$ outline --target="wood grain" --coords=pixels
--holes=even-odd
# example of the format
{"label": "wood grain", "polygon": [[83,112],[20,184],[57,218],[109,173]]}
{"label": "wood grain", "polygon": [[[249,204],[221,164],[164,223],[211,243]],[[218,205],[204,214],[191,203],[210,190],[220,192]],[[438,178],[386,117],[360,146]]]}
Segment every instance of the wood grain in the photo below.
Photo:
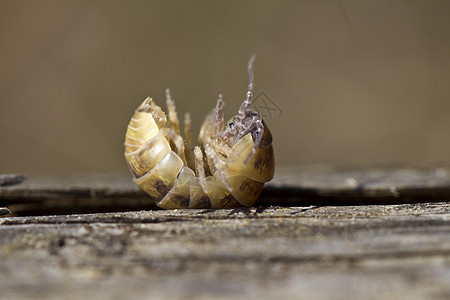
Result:
{"label": "wood grain", "polygon": [[325,299],[371,298],[449,299],[450,292],[450,203],[445,203],[371,206],[319,207],[270,207],[212,210],[200,210],[150,211],[59,216],[17,217],[0,219],[0,288],[3,298],[53,298],[62,296],[72,299],[83,297],[124,298],[243,299],[292,298]]}
{"label": "wood grain", "polygon": [[31,176],[23,183],[0,187],[0,206],[8,206],[15,213],[0,218],[0,290],[2,299],[68,298],[135,299],[243,299],[347,299],[351,298],[378,299],[450,299],[450,174],[446,168],[415,169],[405,168],[346,168],[314,166],[298,168],[279,169],[275,179],[266,187],[257,207],[233,209],[180,210],[166,211],[156,209],[154,201],[134,186],[129,175],[92,175],[56,177]]}

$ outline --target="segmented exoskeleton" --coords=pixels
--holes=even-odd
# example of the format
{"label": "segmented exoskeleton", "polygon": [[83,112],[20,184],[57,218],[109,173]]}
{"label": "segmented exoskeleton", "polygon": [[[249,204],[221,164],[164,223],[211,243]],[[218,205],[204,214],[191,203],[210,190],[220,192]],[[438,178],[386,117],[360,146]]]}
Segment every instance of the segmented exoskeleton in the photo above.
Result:
{"label": "segmented exoskeleton", "polygon": [[166,92],[166,100],[168,111],[168,119],[161,109],[151,98],[147,98],[138,108],[131,119],[127,129],[125,141],[125,157],[129,167],[134,176],[134,182],[143,190],[156,200],[159,207],[167,209],[186,208],[221,208],[253,205],[261,193],[264,183],[272,179],[274,172],[274,155],[272,145],[272,137],[260,114],[250,108],[254,91],[253,57],[249,60],[248,69],[250,82],[246,96],[236,115],[224,127],[223,98],[219,95],[215,109],[208,114],[201,128],[197,145],[192,150],[192,134],[189,114],[185,114],[184,127],[184,140],[181,136],[179,121],[168,88]]}

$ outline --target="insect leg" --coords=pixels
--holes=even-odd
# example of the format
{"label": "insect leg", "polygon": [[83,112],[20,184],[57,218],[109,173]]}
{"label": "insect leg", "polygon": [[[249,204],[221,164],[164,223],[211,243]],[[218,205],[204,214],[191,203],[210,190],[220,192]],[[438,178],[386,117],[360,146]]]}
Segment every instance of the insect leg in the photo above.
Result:
{"label": "insect leg", "polygon": [[200,184],[204,192],[206,192],[206,178],[204,166],[203,161],[203,155],[201,150],[199,146],[195,146],[194,150],[195,166],[196,172],[199,179]]}
{"label": "insect leg", "polygon": [[248,65],[248,69],[249,79],[250,82],[248,86],[248,90],[246,94],[246,98],[242,104],[241,105],[238,111],[238,115],[242,121],[245,117],[245,112],[249,107],[251,105],[252,97],[253,97],[254,83],[253,63],[256,57],[256,55],[252,55],[250,58]]}
{"label": "insect leg", "polygon": [[216,129],[216,122],[215,113],[213,109],[206,117],[202,125],[201,124],[200,132],[198,138],[198,144],[203,145],[205,145],[211,138],[214,134]]}
{"label": "insect leg", "polygon": [[230,187],[227,179],[223,171],[225,168],[225,161],[221,160],[219,156],[210,145],[211,144],[207,144],[205,148],[205,152],[208,159],[208,162],[210,166],[210,169],[213,170],[213,174],[217,173],[228,190],[231,191],[231,187]]}
{"label": "insect leg", "polygon": [[254,140],[254,145],[251,152],[248,155],[244,162],[246,164],[251,156],[253,154],[254,154],[259,147],[263,136],[264,130],[264,125],[263,125],[261,116],[253,116],[253,118],[249,121],[249,125],[243,128],[247,128],[242,131],[241,131],[239,135],[241,139],[245,134],[251,133]]}
{"label": "insect leg", "polygon": [[184,132],[186,145],[190,150],[192,143],[192,134],[191,121],[190,114],[188,113],[186,113],[184,117]]}
{"label": "insect leg", "polygon": [[170,141],[172,141],[176,148],[178,156],[181,158],[185,166],[187,166],[187,163],[185,155],[185,148],[183,138],[177,133],[176,133],[174,129],[168,128],[163,128],[159,130],[161,130],[164,136],[168,137]]}
{"label": "insect leg", "polygon": [[215,125],[215,129],[214,136],[211,138],[217,138],[222,130],[223,130],[224,122],[224,109],[223,111],[224,103],[222,94],[219,94],[215,109],[214,110],[216,124]]}
{"label": "insect leg", "polygon": [[225,163],[219,156],[215,151],[215,149],[210,144],[215,142],[214,141],[210,141],[210,143],[206,144],[205,147],[205,152],[207,159],[208,164],[212,174],[213,174],[224,167]]}
{"label": "insect leg", "polygon": [[180,134],[180,127],[176,111],[175,104],[171,97],[170,92],[171,91],[167,88],[165,93],[166,95],[166,103],[168,111],[169,123],[169,128],[170,128],[174,129],[177,134]]}
{"label": "insect leg", "polygon": [[186,113],[184,117],[184,131],[186,147],[185,150],[186,159],[189,167],[194,169],[194,161],[192,145],[192,132],[190,114]]}

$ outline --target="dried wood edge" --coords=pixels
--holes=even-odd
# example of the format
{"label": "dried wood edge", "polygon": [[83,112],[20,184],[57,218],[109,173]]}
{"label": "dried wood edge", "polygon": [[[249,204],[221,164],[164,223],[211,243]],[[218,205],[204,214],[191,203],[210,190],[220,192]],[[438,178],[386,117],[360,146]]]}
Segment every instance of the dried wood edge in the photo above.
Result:
{"label": "dried wood edge", "polygon": [[409,204],[378,206],[374,205],[352,206],[341,207],[337,206],[280,207],[276,206],[226,209],[182,209],[172,210],[113,212],[105,213],[58,215],[15,217],[0,218],[0,225],[41,224],[78,224],[101,223],[118,223],[122,224],[133,223],[150,223],[183,222],[202,220],[259,219],[272,218],[280,219],[291,218],[322,218],[326,219],[333,218],[347,220],[357,218],[377,220],[381,218],[387,218],[382,222],[376,222],[377,226],[394,227],[397,222],[407,226],[411,222],[415,223],[441,225],[449,224],[446,218],[450,211],[450,204],[446,202],[428,204]]}
{"label": "dried wood edge", "polygon": [[0,207],[0,216],[2,215],[6,215],[11,213],[11,210],[5,207]]}
{"label": "dried wood edge", "polygon": [[[429,170],[397,168],[388,170],[373,168],[357,170],[358,174],[369,175],[376,174],[375,182],[381,183],[374,186],[374,181],[364,177],[360,185],[354,187],[343,184],[346,178],[360,178],[346,169],[309,167],[311,168],[281,169],[279,176],[266,185],[260,197],[254,205],[259,206],[268,206],[272,205],[285,206],[330,205],[342,206],[347,205],[377,205],[440,202],[450,202],[450,181],[446,180],[447,176],[436,176],[434,169]],[[98,175],[93,174],[62,177],[32,177],[23,184],[0,188],[0,205],[8,206],[14,212],[21,212],[32,215],[41,214],[82,213],[112,211],[120,211],[146,209],[156,209],[155,201],[132,184],[131,180],[124,174]],[[428,182],[420,180],[422,175],[418,179],[409,181],[401,180],[390,183],[383,174],[399,174],[403,172],[408,172],[423,174],[423,178],[437,181]],[[311,184],[311,179],[306,175],[311,174],[319,184]],[[440,170],[445,175],[447,171]],[[340,183],[336,185],[336,178]]]}
{"label": "dried wood edge", "polygon": [[[59,198],[54,195],[50,198],[45,198],[22,201],[7,203],[14,216],[60,215],[78,214],[118,212],[148,210],[160,210],[155,204],[154,200],[145,195],[141,197],[99,198],[86,198],[82,197],[68,198],[63,197]],[[380,206],[389,205],[417,204],[436,203],[449,203],[450,197],[402,197],[398,198],[392,197],[373,197],[369,198],[347,197],[307,197],[283,193],[269,194],[262,195],[257,201],[254,206],[258,209],[263,210],[272,206],[287,207],[295,207],[304,208],[310,206],[318,207],[323,206],[334,206],[338,207],[374,205]],[[245,212],[248,208],[242,207]]]}
{"label": "dried wood edge", "polygon": [[22,174],[0,174],[0,186],[4,186],[17,184],[22,182],[27,178],[26,175]]}

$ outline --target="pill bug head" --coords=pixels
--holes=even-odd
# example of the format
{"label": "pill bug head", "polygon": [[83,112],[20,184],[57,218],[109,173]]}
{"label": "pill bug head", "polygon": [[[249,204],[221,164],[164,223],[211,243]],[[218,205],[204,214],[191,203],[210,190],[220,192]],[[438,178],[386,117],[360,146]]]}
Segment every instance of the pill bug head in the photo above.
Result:
{"label": "pill bug head", "polygon": [[[251,152],[247,156],[244,162],[246,165],[252,154],[253,156],[259,147],[268,148],[272,142],[272,136],[264,121],[262,115],[250,108],[252,101],[255,82],[254,78],[253,65],[255,58],[254,54],[250,59],[248,65],[249,84],[246,96],[239,109],[238,114],[231,118],[226,124],[223,130],[218,134],[219,142],[225,142],[231,147],[232,147],[247,134],[251,135],[254,144]],[[210,128],[213,122],[218,123],[217,119],[223,118],[223,114],[221,115],[218,113],[223,107],[221,96],[220,95],[215,109],[211,114],[216,114],[216,118],[207,117],[202,127],[199,140],[202,145],[207,138],[202,137],[203,128]],[[214,140],[214,135],[209,132],[210,136],[207,137]]]}
{"label": "pill bug head", "polygon": [[[271,145],[272,141],[272,136],[261,115],[257,112],[248,108],[245,112],[244,118],[242,119],[237,115],[235,116],[226,123],[225,129],[221,135],[225,137],[228,135],[228,140],[229,138],[231,144],[235,144],[238,140],[243,138],[247,133],[251,134],[254,143],[261,137],[260,141],[256,148],[260,147],[264,147],[266,148]],[[255,124],[261,119],[262,124],[261,129]],[[245,128],[251,128],[250,130],[246,130]]]}

